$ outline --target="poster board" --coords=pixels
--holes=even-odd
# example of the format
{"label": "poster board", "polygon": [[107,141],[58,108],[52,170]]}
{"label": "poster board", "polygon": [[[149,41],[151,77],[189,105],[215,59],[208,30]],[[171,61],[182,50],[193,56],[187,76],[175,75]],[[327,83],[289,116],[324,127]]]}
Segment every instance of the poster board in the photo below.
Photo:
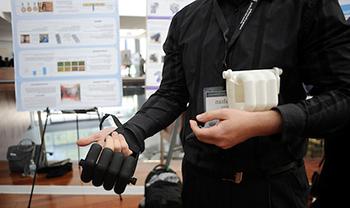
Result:
{"label": "poster board", "polygon": [[120,72],[119,37],[119,24],[118,5],[116,0],[91,0],[87,1],[67,0],[48,0],[38,1],[12,0],[12,19],[13,45],[15,61],[16,105],[18,111],[31,111],[42,110],[47,107],[58,110],[85,109],[94,107],[117,106],[121,104],[122,94],[122,84]]}
{"label": "poster board", "polygon": [[192,0],[147,0],[147,52],[146,67],[147,71],[146,76],[146,99],[158,89],[162,79],[162,72],[165,54],[162,47],[166,39],[169,27],[173,16],[184,7],[194,1]]}

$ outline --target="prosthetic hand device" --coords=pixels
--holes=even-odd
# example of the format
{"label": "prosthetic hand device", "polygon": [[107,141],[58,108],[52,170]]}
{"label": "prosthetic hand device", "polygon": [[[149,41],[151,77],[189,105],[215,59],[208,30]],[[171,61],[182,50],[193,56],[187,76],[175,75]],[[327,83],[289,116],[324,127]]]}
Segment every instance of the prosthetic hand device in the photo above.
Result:
{"label": "prosthetic hand device", "polygon": [[[102,146],[96,143],[91,146],[91,147],[85,159],[80,161],[79,164],[82,168],[81,179],[83,182],[87,183],[91,181],[94,186],[99,186],[103,185],[105,190],[110,190],[114,188],[114,192],[118,194],[122,194],[125,190],[126,186],[131,183],[135,186],[137,178],[133,178],[137,163],[138,155],[139,154],[135,153],[129,156],[125,156],[120,152],[114,152],[109,148],[105,148],[102,150]],[[112,117],[118,128],[118,132],[123,132],[123,127],[119,120],[114,115],[106,114],[102,119],[100,123],[100,129],[102,129],[102,125],[104,121],[108,116],[112,116]]]}

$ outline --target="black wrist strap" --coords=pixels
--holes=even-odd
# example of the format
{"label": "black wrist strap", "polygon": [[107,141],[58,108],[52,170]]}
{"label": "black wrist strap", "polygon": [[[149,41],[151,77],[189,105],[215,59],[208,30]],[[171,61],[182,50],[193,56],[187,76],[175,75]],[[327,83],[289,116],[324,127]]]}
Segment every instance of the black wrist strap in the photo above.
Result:
{"label": "black wrist strap", "polygon": [[119,119],[114,115],[110,114],[105,114],[102,118],[100,122],[100,123],[99,127],[101,131],[103,128],[103,124],[106,119],[110,116],[111,116],[114,122],[118,128],[122,128],[123,130],[123,126]]}
{"label": "black wrist strap", "polygon": [[[99,127],[101,131],[103,128],[103,124],[106,119],[110,116],[111,116],[113,120],[117,127],[114,131],[110,133],[110,135],[115,131],[119,133],[119,134],[123,134],[124,130],[124,128],[121,122],[120,121],[115,115],[111,114],[105,114],[102,118],[100,122],[100,123]],[[136,158],[138,158],[138,157],[140,153],[141,152],[133,152],[132,156]],[[127,141],[128,142],[127,138],[125,138]],[[129,143],[128,145],[130,145]]]}

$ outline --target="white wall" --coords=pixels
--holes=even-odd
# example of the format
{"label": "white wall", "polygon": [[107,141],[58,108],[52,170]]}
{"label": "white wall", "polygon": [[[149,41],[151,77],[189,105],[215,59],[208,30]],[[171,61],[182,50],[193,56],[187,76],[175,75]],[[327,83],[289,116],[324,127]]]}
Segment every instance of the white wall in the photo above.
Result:
{"label": "white wall", "polygon": [[12,9],[11,8],[10,4],[11,0],[0,0],[0,16],[3,17],[3,12],[8,12]]}
{"label": "white wall", "polygon": [[141,16],[145,17],[146,15],[146,0],[119,0],[119,10],[120,16]]}

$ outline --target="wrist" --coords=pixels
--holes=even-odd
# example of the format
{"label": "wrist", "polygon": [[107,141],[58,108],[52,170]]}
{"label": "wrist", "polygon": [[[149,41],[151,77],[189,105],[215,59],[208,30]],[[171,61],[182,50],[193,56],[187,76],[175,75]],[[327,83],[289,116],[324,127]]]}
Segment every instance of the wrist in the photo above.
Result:
{"label": "wrist", "polygon": [[128,145],[130,150],[134,153],[140,154],[143,150],[138,143],[137,140],[136,136],[130,130],[126,128],[117,128],[115,131],[123,136],[125,140]]}
{"label": "wrist", "polygon": [[267,111],[261,112],[254,112],[253,115],[253,127],[254,136],[266,136],[276,134],[281,132],[282,128],[282,118],[279,112],[271,110]]}

